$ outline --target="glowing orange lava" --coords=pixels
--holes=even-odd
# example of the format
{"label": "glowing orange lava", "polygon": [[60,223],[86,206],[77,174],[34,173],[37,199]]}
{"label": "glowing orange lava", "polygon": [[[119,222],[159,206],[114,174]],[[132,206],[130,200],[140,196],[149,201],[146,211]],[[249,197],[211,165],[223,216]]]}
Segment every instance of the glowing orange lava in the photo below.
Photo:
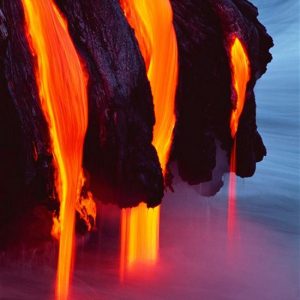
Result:
{"label": "glowing orange lava", "polygon": [[228,237],[232,238],[234,234],[236,217],[236,174],[235,176],[236,168],[236,139],[234,139],[234,143],[231,154],[230,163],[229,187],[228,194],[228,217],[227,221]]}
{"label": "glowing orange lava", "polygon": [[[153,98],[156,122],[154,127],[153,140],[153,144],[156,148],[162,169],[164,173],[167,165],[170,148],[172,141],[173,130],[175,125],[175,97],[177,84],[178,70],[178,57],[177,42],[173,24],[173,15],[171,6],[169,0],[121,0],[121,4],[128,22],[134,30],[147,70],[147,75],[150,82]],[[145,204],[140,204],[138,207],[122,211],[121,230],[121,277],[125,269],[131,269],[135,263],[152,263],[156,261],[158,255],[159,239],[159,226],[160,206],[153,209],[148,209]]]}
{"label": "glowing orange lava", "polygon": [[83,176],[82,165],[82,156],[84,139],[88,120],[88,106],[86,90],[87,79],[68,31],[66,22],[61,15],[52,0],[22,0],[25,14],[29,42],[32,50],[37,60],[36,75],[42,108],[49,125],[57,171],[56,186],[61,204],[59,220],[60,226],[60,236],[56,294],[58,299],[67,299],[68,295],[74,249],[74,227],[76,203],[79,202]]}
{"label": "glowing orange lava", "polygon": [[231,133],[232,138],[235,138],[238,129],[239,121],[241,115],[244,107],[246,96],[247,85],[250,79],[250,65],[248,57],[245,49],[242,44],[240,40],[236,37],[231,48],[231,55],[232,77],[232,82],[236,95],[236,103],[231,115],[230,125]]}
{"label": "glowing orange lava", "polygon": [[246,51],[241,42],[236,36],[232,45],[230,54],[231,58],[232,78],[232,83],[234,88],[235,94],[236,103],[231,115],[230,123],[231,135],[234,140],[231,156],[230,163],[229,190],[228,213],[228,233],[230,237],[233,235],[235,222],[236,200],[236,141],[236,134],[238,129],[240,117],[242,113],[244,106],[246,97],[247,85],[250,79],[250,63]]}
{"label": "glowing orange lava", "polygon": [[160,207],[153,209],[148,209],[146,204],[142,203],[136,208],[122,209],[121,216],[121,235],[122,239],[121,248],[121,262],[120,266],[121,268],[120,273],[122,281],[124,278],[125,270],[132,270],[136,263],[151,264],[155,263],[157,258],[159,241],[158,242],[159,234],[159,219]]}

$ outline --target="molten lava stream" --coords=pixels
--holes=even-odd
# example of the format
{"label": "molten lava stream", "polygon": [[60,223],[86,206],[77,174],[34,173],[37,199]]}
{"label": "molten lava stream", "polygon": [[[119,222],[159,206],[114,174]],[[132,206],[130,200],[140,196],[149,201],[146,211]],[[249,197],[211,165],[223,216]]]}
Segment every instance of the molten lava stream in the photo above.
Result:
{"label": "molten lava stream", "polygon": [[236,103],[231,115],[230,123],[231,135],[234,140],[232,150],[230,161],[229,190],[228,197],[228,237],[231,238],[233,237],[235,228],[236,210],[236,151],[237,153],[236,134],[238,129],[240,117],[242,113],[244,106],[246,98],[247,85],[250,79],[250,63],[246,51],[238,37],[235,37],[232,45],[230,54],[231,58],[232,78],[232,82],[235,94]]}
{"label": "molten lava stream", "polygon": [[[156,122],[154,127],[153,140],[153,144],[156,148],[161,165],[164,173],[167,165],[175,121],[175,97],[177,84],[178,70],[178,57],[177,42],[175,32],[173,25],[173,15],[171,6],[169,0],[121,0],[121,4],[125,15],[129,23],[134,30],[147,69],[147,75],[150,82],[153,98]],[[125,210],[121,212],[121,250],[120,267],[121,279],[124,279],[124,271],[133,269],[131,268],[138,263],[148,263],[152,264],[156,262],[158,256],[159,240],[159,227],[160,207],[153,208],[149,208],[143,203],[137,207]]]}
{"label": "molten lava stream", "polygon": [[227,221],[228,235],[229,238],[232,238],[234,234],[235,225],[236,217],[236,174],[235,176],[236,170],[236,139],[234,139],[234,143],[231,154],[230,163],[229,187],[228,194],[228,217]]}
{"label": "molten lava stream", "polygon": [[67,299],[68,295],[74,249],[74,233],[75,207],[79,200],[83,180],[82,161],[83,144],[88,120],[88,106],[86,90],[87,79],[68,31],[66,22],[61,15],[52,0],[22,0],[24,9],[27,28],[28,38],[33,54],[37,57],[36,77],[43,111],[49,124],[57,172],[56,186],[61,204],[60,209],[60,236],[56,294],[58,299]]}

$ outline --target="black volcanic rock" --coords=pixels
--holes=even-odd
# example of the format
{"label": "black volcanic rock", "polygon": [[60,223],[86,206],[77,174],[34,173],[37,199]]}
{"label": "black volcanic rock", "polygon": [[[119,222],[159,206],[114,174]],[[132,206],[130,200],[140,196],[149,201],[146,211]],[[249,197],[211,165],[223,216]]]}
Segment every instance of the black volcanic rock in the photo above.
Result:
{"label": "black volcanic rock", "polygon": [[216,164],[216,147],[215,140],[217,136],[222,142],[224,146],[230,144],[229,120],[231,108],[230,100],[231,86],[231,79],[229,62],[223,44],[223,33],[221,29],[219,18],[214,13],[208,1],[189,1],[171,0],[174,16],[174,23],[177,36],[179,53],[179,78],[176,102],[177,119],[173,149],[172,159],[177,160],[179,173],[184,180],[191,184],[195,184],[211,180],[212,172]]}
{"label": "black volcanic rock", "polygon": [[257,162],[261,161],[266,154],[266,149],[263,143],[262,139],[257,130],[256,119],[256,106],[254,90],[256,82],[267,70],[267,65],[272,59],[269,49],[273,46],[272,38],[267,34],[266,29],[258,20],[258,11],[256,7],[247,0],[210,0],[211,6],[221,21],[224,38],[224,46],[229,56],[229,47],[232,36],[237,36],[245,46],[249,57],[251,72],[251,78],[248,84],[245,105],[240,120],[237,136],[237,167],[236,174],[242,177],[249,177],[253,175],[255,171]]}
{"label": "black volcanic rock", "polygon": [[[85,147],[84,165],[88,171],[89,184],[95,195],[103,201],[113,202],[123,207],[133,206],[144,200],[150,207],[159,204],[163,195],[163,179],[156,152],[151,143],[154,114],[150,86],[146,76],[145,67],[132,31],[126,21],[117,2],[103,1],[97,6],[82,0],[82,6],[78,11],[79,2],[71,1],[68,20],[70,31],[79,32],[73,36],[90,79],[88,87],[89,101],[89,125]],[[46,207],[49,212],[54,211],[58,212],[59,206],[54,182],[55,174],[49,129],[40,105],[39,94],[35,77],[35,61],[27,41],[24,14],[21,0],[11,1],[5,0],[0,3],[0,170],[0,239],[3,247],[11,242],[11,238],[23,235],[19,229],[28,225],[30,220],[38,229],[40,220],[33,212],[38,208]],[[48,213],[47,224],[51,224],[51,213]]]}
{"label": "black volcanic rock", "polygon": [[[256,104],[253,90],[256,82],[266,70],[266,65],[272,58],[269,50],[273,45],[272,40],[264,28],[257,19],[257,10],[250,2],[243,0],[216,0],[207,1],[189,0],[185,1],[171,0],[174,16],[174,23],[177,35],[179,52],[179,79],[176,104],[177,121],[172,155],[172,159],[177,161],[179,173],[184,180],[191,184],[198,184],[212,179],[212,172],[216,165],[216,140],[221,141],[221,146],[227,153],[228,161],[230,156],[232,141],[230,134],[229,122],[232,108],[232,91],[230,57],[230,47],[233,35],[238,36],[246,46],[251,64],[251,79],[248,85],[245,107],[241,117],[237,137],[237,175],[244,177],[252,176],[255,170],[256,162],[261,161],[267,153],[257,129],[256,122]],[[222,181],[222,173],[217,180]]]}
{"label": "black volcanic rock", "polygon": [[52,209],[58,208],[54,184],[54,170],[52,162],[52,155],[50,149],[50,141],[48,127],[39,103],[38,91],[35,80],[34,63],[26,38],[22,5],[20,0],[12,1],[1,1],[0,12],[0,166],[0,238],[3,246],[5,238],[10,238],[10,230],[15,231],[21,226],[17,221],[36,206],[41,204]]}
{"label": "black volcanic rock", "polygon": [[150,206],[155,206],[159,204],[163,195],[163,180],[161,170],[156,152],[152,144],[152,130],[154,123],[154,112],[150,87],[147,77],[143,59],[141,55],[133,32],[127,23],[117,0],[104,0],[100,1],[86,0],[56,0],[57,3],[68,21],[70,33],[79,52],[87,67],[89,75],[89,126],[86,139],[84,165],[89,172],[91,189],[96,196],[103,201],[113,202],[123,207],[133,206],[144,200]]}
{"label": "black volcanic rock", "polygon": [[[88,184],[95,196],[102,201],[115,203],[122,207],[134,206],[143,201],[152,207],[160,204],[163,194],[163,177],[156,152],[152,144],[152,131],[155,119],[150,85],[147,79],[145,66],[133,31],[128,24],[117,0],[55,0],[64,15],[72,38],[88,74],[89,122],[85,144],[83,165],[87,172]],[[221,187],[224,168],[216,168],[218,152],[229,159],[232,145],[229,123],[233,103],[229,49],[233,36],[238,36],[246,47],[251,64],[251,79],[248,85],[246,102],[237,133],[237,175],[244,177],[253,175],[256,165],[267,153],[256,125],[256,107],[254,91],[255,83],[264,73],[271,58],[269,51],[273,44],[263,25],[257,19],[257,9],[247,0],[171,0],[174,14],[174,23],[177,36],[179,53],[179,77],[176,101],[176,112],[177,120],[170,160],[177,161],[180,176],[191,185],[215,179],[214,188],[206,187],[206,193],[211,195]],[[40,210],[47,218],[46,232],[51,226],[51,212],[59,207],[54,184],[55,174],[48,126],[41,108],[34,69],[36,63],[27,41],[21,0],[2,0],[0,4],[0,200],[0,240],[4,241],[2,230],[22,217],[28,224]],[[36,217],[37,223],[43,218]]]}

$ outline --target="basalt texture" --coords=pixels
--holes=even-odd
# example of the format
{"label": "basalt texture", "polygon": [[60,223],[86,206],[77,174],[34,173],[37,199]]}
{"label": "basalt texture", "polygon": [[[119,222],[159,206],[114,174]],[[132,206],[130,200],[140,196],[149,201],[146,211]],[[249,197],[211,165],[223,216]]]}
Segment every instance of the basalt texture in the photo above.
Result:
{"label": "basalt texture", "polygon": [[[211,180],[213,171],[217,164],[216,153],[218,144],[227,153],[228,162],[233,142],[230,133],[230,116],[235,104],[232,86],[230,55],[230,49],[234,35],[239,38],[244,45],[250,60],[251,78],[248,84],[245,106],[241,116],[237,136],[237,175],[248,178],[254,174],[257,162],[261,161],[266,154],[266,149],[257,130],[256,119],[256,105],[254,91],[256,81],[265,73],[267,64],[271,61],[272,57],[268,50],[273,46],[272,38],[267,34],[265,27],[257,20],[258,13],[257,8],[247,1],[243,0],[198,1],[194,0],[181,1],[177,0],[171,0],[174,16],[174,24],[177,35],[179,52],[179,78],[176,105],[177,120],[172,155],[171,159],[177,161],[179,173],[183,180],[191,184],[197,184]],[[217,179],[220,183],[212,194],[216,193],[222,185],[222,176],[224,172],[219,174]]]}

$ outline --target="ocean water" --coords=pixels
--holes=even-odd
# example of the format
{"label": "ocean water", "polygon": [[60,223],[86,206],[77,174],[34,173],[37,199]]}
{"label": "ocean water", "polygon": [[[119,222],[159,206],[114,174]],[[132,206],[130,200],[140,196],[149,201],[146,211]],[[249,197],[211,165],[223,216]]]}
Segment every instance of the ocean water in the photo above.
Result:
{"label": "ocean water", "polygon": [[[256,89],[258,126],[268,150],[268,156],[258,165],[256,175],[249,179],[238,179],[238,192],[235,212],[230,216],[233,226],[228,230],[227,188],[211,199],[203,197],[194,189],[178,181],[175,186],[175,193],[167,192],[162,207],[160,249],[160,257],[157,265],[150,268],[143,267],[134,274],[128,275],[123,284],[119,283],[118,265],[119,261],[118,217],[119,210],[111,206],[100,207],[99,233],[86,243],[79,241],[73,281],[71,299],[149,299],[242,300],[300,300],[300,205],[299,176],[300,159],[299,148],[299,117],[300,95],[299,61],[300,3],[295,0],[256,0],[252,2],[259,7],[260,19],[274,39],[273,60],[269,66],[268,71],[258,83]],[[55,271],[50,258],[47,264],[47,256],[42,263],[36,263],[35,257],[30,261],[16,262],[7,265],[0,270],[0,299],[53,299]]]}

